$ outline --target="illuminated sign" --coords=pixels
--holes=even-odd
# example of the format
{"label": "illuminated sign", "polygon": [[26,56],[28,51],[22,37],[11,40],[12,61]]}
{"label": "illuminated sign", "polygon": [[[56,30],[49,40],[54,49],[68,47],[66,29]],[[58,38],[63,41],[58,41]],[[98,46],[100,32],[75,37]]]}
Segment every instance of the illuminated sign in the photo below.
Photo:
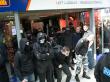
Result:
{"label": "illuminated sign", "polygon": [[10,5],[10,0],[0,0],[0,7],[6,7]]}
{"label": "illuminated sign", "polygon": [[45,10],[60,9],[74,9],[89,8],[95,8],[93,9],[102,8],[109,8],[110,6],[110,0],[43,0],[45,1],[39,0],[31,0],[30,7],[29,5],[28,10]]}
{"label": "illuminated sign", "polygon": [[0,0],[0,12],[6,12],[15,11],[19,12],[24,11],[22,12],[26,11],[26,8],[29,0]]}

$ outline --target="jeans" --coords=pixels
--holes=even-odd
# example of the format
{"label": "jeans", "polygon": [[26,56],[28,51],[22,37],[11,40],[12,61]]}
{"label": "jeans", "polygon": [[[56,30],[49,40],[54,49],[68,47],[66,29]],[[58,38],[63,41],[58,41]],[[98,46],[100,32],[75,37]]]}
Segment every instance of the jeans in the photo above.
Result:
{"label": "jeans", "polygon": [[92,49],[90,48],[89,47],[87,55],[88,57],[88,68],[90,69],[94,68],[94,54],[92,53]]}
{"label": "jeans", "polygon": [[[33,72],[31,75],[23,77],[25,78],[23,79],[27,79],[28,81],[29,82],[35,82],[35,77]],[[18,82],[22,82],[18,79],[17,77]]]}

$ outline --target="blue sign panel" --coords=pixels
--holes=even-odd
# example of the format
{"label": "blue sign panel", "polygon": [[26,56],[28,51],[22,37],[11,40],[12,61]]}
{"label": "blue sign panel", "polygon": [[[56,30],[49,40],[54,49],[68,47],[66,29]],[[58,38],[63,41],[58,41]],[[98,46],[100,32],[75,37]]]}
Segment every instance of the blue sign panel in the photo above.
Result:
{"label": "blue sign panel", "polygon": [[0,12],[5,12],[14,11],[18,11],[18,12],[22,11],[26,11],[27,3],[28,5],[28,0],[0,0]]}

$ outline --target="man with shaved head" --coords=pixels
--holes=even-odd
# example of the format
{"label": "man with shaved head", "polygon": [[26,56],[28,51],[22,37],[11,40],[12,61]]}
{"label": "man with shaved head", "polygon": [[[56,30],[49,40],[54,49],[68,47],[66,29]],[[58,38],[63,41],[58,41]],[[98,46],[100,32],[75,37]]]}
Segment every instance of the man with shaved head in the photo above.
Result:
{"label": "man with shaved head", "polygon": [[91,78],[87,75],[88,67],[88,59],[87,55],[88,49],[93,43],[94,39],[94,35],[90,33],[90,34],[85,35],[80,39],[76,45],[75,49],[76,61],[77,59],[76,66],[76,77],[75,75],[76,82],[80,82],[80,80],[78,76],[80,74],[82,65],[83,65],[83,76],[81,77],[89,79]]}

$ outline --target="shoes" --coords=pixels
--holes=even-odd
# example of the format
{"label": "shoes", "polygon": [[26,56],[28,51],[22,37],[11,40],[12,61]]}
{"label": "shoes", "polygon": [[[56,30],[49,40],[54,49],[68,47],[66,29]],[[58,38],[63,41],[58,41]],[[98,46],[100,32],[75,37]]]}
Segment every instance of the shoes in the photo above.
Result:
{"label": "shoes", "polygon": [[91,79],[90,78],[86,73],[87,72],[84,72],[82,77],[87,79]]}
{"label": "shoes", "polygon": [[78,76],[78,75],[77,73],[75,77],[76,81],[76,82],[80,82],[80,80]]}

